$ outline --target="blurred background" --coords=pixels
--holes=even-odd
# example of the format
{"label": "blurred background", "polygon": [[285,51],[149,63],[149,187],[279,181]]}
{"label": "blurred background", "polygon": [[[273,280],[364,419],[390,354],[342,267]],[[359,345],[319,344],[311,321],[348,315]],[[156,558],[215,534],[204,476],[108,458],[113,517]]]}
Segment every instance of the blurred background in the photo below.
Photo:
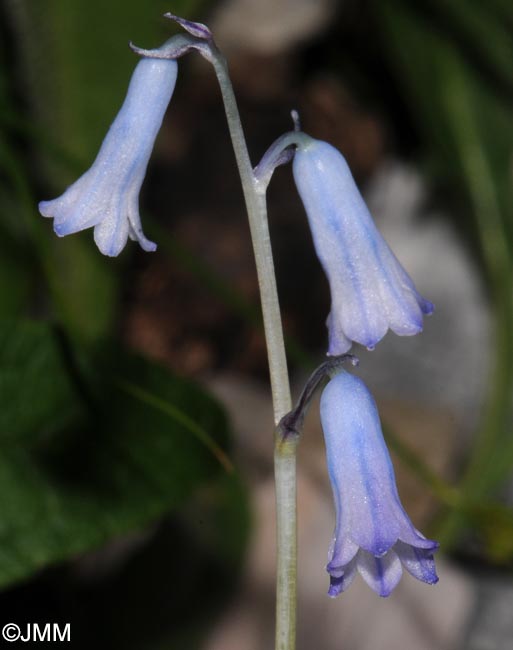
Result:
{"label": "blurred background", "polygon": [[[91,230],[59,240],[37,210],[37,201],[56,197],[90,165],[122,101],[136,60],[127,43],[156,47],[178,29],[160,16],[166,11],[208,23],[227,57],[254,165],[274,139],[291,128],[290,109],[299,109],[304,130],[343,151],[384,235],[423,295],[437,305],[421,336],[403,339],[389,333],[373,353],[358,349],[361,374],[377,398],[398,476],[399,492],[416,526],[441,542],[438,586],[427,587],[406,576],[390,599],[380,600],[359,580],[338,600],[328,600],[325,564],[334,517],[316,405],[307,419],[299,460],[299,650],[315,647],[327,650],[410,647],[421,650],[510,648],[513,635],[512,389],[513,379],[513,5],[507,0],[222,0],[0,0],[0,623],[69,622],[75,648],[262,650],[272,647],[274,618],[274,500],[272,476],[272,415],[254,265],[241,192],[216,81],[210,66],[194,53],[180,60],[178,83],[151,160],[140,200],[144,229],[160,248],[150,256],[130,242],[117,260],[102,257],[95,248]],[[269,213],[294,394],[325,354],[329,295],[288,166],[277,170],[269,191]]]}

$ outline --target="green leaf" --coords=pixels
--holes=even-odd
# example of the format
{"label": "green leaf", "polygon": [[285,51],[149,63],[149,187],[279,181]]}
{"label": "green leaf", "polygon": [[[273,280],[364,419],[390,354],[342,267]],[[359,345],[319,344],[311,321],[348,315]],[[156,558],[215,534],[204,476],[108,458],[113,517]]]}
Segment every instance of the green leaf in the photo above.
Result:
{"label": "green leaf", "polygon": [[60,322],[80,338],[85,340],[94,341],[109,334],[117,314],[120,283],[119,271],[124,265],[124,260],[111,260],[100,254],[93,241],[91,230],[84,233],[64,238],[57,238],[52,232],[48,233],[51,238],[49,245],[52,255],[45,258],[49,287],[53,300],[55,313]]}
{"label": "green leaf", "polygon": [[[39,280],[42,271],[53,305],[54,315],[79,338],[91,340],[108,334],[116,316],[119,281],[115,271],[122,267],[123,262],[108,260],[97,251],[90,232],[59,240],[52,232],[49,223],[37,213],[37,201],[32,191],[24,165],[17,151],[8,142],[3,140],[0,132],[0,165],[8,179],[6,195],[7,201],[3,201],[1,228],[13,242],[2,264],[8,263],[10,255],[16,258],[16,262],[11,269],[13,275],[4,279],[7,285],[5,313],[9,315],[25,302],[27,285],[34,276]],[[15,271],[19,271],[20,281],[16,282],[14,276]],[[28,258],[27,248],[37,260]],[[14,206],[6,216],[5,212],[9,205]]]}
{"label": "green leaf", "polygon": [[53,328],[48,325],[23,321],[0,321],[0,392],[2,404],[0,411],[0,442],[5,445],[42,439],[68,424],[81,412],[80,402],[69,379],[57,333]]}
{"label": "green leaf", "polygon": [[230,460],[223,450],[219,447],[204,428],[200,426],[197,422],[187,415],[180,407],[170,403],[143,388],[123,379],[120,379],[118,386],[129,395],[133,396],[142,403],[157,410],[185,428],[210,450],[227,471],[233,471],[233,466]]}
{"label": "green leaf", "polygon": [[[31,589],[44,589],[44,594],[58,593],[58,611],[48,610],[48,620],[72,621],[73,637],[79,649],[95,648],[100,637],[105,648],[121,648],[125,650],[167,650],[174,649],[199,650],[203,648],[214,623],[224,615],[237,587],[248,533],[248,503],[245,490],[236,474],[224,474],[197,493],[180,512],[166,517],[146,535],[133,536],[124,546],[133,545],[121,560],[118,553],[112,563],[112,547],[119,548],[116,543],[99,556],[109,568],[95,574],[95,579],[84,582],[77,571],[51,571],[35,582]],[[92,559],[83,563],[95,570],[98,564],[98,555],[94,554]],[[7,621],[14,617],[8,607],[3,613]],[[62,599],[63,587],[69,598]]]}
{"label": "green leaf", "polygon": [[[32,292],[33,284],[32,271],[30,262],[17,247],[0,235],[0,319],[22,316],[26,312]],[[2,201],[2,195],[0,191],[0,201]]]}
{"label": "green leaf", "polygon": [[477,532],[487,557],[495,563],[503,564],[513,561],[513,509],[499,504],[489,502],[469,505],[465,508],[464,513],[467,523],[471,525],[472,529]]}
{"label": "green leaf", "polygon": [[[228,435],[226,416],[218,403],[193,383],[170,374],[166,369],[124,352],[112,344],[102,349],[100,357],[72,349],[65,339],[59,342],[51,328],[42,323],[20,323],[0,328],[0,387],[3,398],[3,427],[9,427],[10,435],[0,439],[0,587],[29,575],[37,569],[72,557],[100,545],[113,537],[141,528],[172,509],[179,508],[197,489],[227,473],[219,458],[225,458]],[[137,387],[136,392],[126,390],[126,386]],[[40,435],[51,430],[53,435]]]}

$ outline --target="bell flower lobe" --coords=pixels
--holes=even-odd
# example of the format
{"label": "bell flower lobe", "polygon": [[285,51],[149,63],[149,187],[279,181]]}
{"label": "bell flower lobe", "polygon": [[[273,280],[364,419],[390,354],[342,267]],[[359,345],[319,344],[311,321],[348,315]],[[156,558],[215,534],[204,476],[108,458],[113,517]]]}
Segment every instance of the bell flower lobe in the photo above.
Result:
{"label": "bell flower lobe", "polygon": [[92,166],[59,197],[53,200],[40,202],[39,210],[42,215],[54,219],[54,230],[58,236],[65,236],[94,226],[94,239],[101,252],[109,256],[117,256],[125,246],[128,237],[137,241],[145,251],[155,251],[156,245],[144,236],[139,213],[139,194],[156,137],[175,86],[177,74],[177,64],[175,60],[145,58],[138,63],[132,76],[124,103],[106,135],[99,152]]}
{"label": "bell flower lobe", "polygon": [[327,570],[330,576],[329,595],[334,597],[349,587],[358,572],[367,584],[381,596],[388,596],[400,580],[403,567],[416,578],[429,584],[437,582],[433,554],[439,546],[436,542],[426,539],[412,524],[399,499],[392,462],[384,440],[376,405],[364,382],[343,370],[329,381],[322,394],[320,410],[326,448],[328,470],[333,492],[336,512],[336,524],[328,559]]}
{"label": "bell flower lobe", "polygon": [[419,294],[412,280],[397,259],[376,227],[342,154],[331,145],[302,134],[297,147],[293,165],[295,182],[307,214],[317,254],[329,281],[332,305],[327,321],[329,333],[329,355],[339,355],[349,351],[353,341],[372,349],[391,328],[397,335],[413,335],[422,331],[424,314],[431,314],[434,306]]}

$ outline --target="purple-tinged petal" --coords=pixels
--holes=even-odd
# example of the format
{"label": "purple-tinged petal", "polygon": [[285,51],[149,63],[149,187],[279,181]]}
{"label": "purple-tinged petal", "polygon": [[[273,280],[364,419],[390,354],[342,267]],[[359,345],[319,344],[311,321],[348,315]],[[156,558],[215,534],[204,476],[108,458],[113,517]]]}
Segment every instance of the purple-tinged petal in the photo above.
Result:
{"label": "purple-tinged petal", "polygon": [[433,550],[428,550],[414,547],[399,541],[394,548],[403,565],[410,574],[417,579],[429,584],[434,584],[439,581],[436,572],[435,563],[433,557]]}
{"label": "purple-tinged petal", "polygon": [[401,504],[402,520],[407,519],[409,525],[405,526],[406,525],[401,526],[400,532],[398,536],[398,540],[420,549],[433,552],[439,548],[439,544],[435,541],[428,539],[413,526]]}
{"label": "purple-tinged petal", "polygon": [[133,241],[137,241],[141,247],[145,252],[155,252],[157,248],[157,244],[146,238],[140,225],[137,232],[129,220],[129,238]]}
{"label": "purple-tinged petal", "polygon": [[419,294],[417,294],[417,299],[419,303],[419,305],[424,315],[431,315],[434,311],[435,308],[433,303],[424,298]]}
{"label": "purple-tinged petal", "polygon": [[328,469],[333,489],[338,516],[333,562],[339,562],[346,537],[358,546],[376,555],[382,555],[396,543],[404,516],[396,494],[393,470],[381,431],[377,410],[373,399],[363,382],[359,378],[342,371],[328,383],[321,396],[321,420],[325,437]]}
{"label": "purple-tinged petal", "polygon": [[329,340],[328,356],[336,356],[349,351],[352,346],[352,340],[347,337],[337,320],[337,319],[332,318],[332,311],[330,311],[326,321],[326,325],[330,333]]}
{"label": "purple-tinged petal", "polygon": [[412,574],[427,582],[433,582],[435,576],[432,556],[439,544],[425,538],[413,525],[401,504],[397,491],[392,463],[383,436],[375,402],[365,385],[357,376],[341,371],[326,386],[321,397],[320,412],[326,447],[328,470],[333,491],[336,514],[334,537],[329,550],[327,569],[332,578],[331,596],[337,594],[348,581],[348,566],[356,561],[359,570],[370,585],[382,595],[388,595],[399,579],[401,560]]}
{"label": "purple-tinged petal", "polygon": [[358,571],[367,584],[379,595],[383,597],[389,596],[400,580],[402,573],[402,568],[400,560],[394,551],[392,549],[382,557],[378,558],[364,551],[360,551],[357,558],[357,567]]}
{"label": "purple-tinged petal", "polygon": [[143,232],[138,207],[138,192],[136,193],[132,193],[132,196],[128,202],[128,212],[129,232],[129,236],[132,240],[137,241],[145,252],[154,252],[157,248],[157,244],[146,238]]}
{"label": "purple-tinged petal", "polygon": [[298,143],[293,165],[295,182],[307,213],[317,254],[328,278],[332,298],[331,315],[328,321],[330,355],[342,354],[348,350],[348,341],[355,341],[372,350],[390,328],[399,335],[413,335],[422,331],[423,314],[431,313],[433,306],[419,295],[413,283],[377,229],[359,191],[343,156],[329,144],[309,138],[303,134]]}
{"label": "purple-tinged petal", "polygon": [[348,537],[340,534],[340,531],[333,539],[329,549],[327,570],[332,575],[343,572],[343,568],[353,559],[359,550],[359,546]]}
{"label": "purple-tinged petal", "polygon": [[337,575],[335,575],[328,570],[330,574],[330,586],[328,592],[328,596],[334,598],[344,591],[347,590],[352,583],[356,575],[357,564],[357,560],[355,557],[345,568],[344,572]]}
{"label": "purple-tinged petal", "polygon": [[127,243],[129,231],[129,225],[128,220],[124,219],[104,218],[94,229],[94,240],[100,251],[106,256],[115,257],[121,252]]}
{"label": "purple-tinged petal", "polygon": [[101,252],[113,256],[118,255],[126,243],[129,234],[138,241],[144,250],[153,251],[157,246],[145,237],[141,225],[138,206],[139,193],[156,137],[176,82],[177,70],[177,61],[147,58],[140,61],[135,69],[122,107],[106,135],[96,159],[91,167],[57,199],[40,202],[39,207],[41,215],[54,218],[54,229],[57,235],[64,236],[91,227],[95,228],[95,240]]}

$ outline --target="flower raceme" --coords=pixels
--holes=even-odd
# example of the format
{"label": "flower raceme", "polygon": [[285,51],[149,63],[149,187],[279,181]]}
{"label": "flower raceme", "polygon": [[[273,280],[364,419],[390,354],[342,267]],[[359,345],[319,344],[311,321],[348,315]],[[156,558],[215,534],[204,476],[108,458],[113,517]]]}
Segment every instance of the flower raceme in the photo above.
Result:
{"label": "flower raceme", "polygon": [[307,214],[317,254],[329,280],[332,304],[327,322],[329,333],[329,355],[339,355],[349,351],[353,341],[372,349],[391,328],[397,335],[413,335],[422,331],[423,315],[433,312],[433,305],[418,293],[412,280],[399,262],[378,230],[356,185],[346,162],[341,153],[329,144],[302,134],[298,141],[293,164],[294,178]]}
{"label": "flower raceme", "polygon": [[126,244],[128,237],[137,241],[145,251],[154,251],[157,245],[144,237],[139,212],[139,195],[155,140],[174,89],[177,75],[177,64],[175,60],[145,58],[139,62],[135,69],[122,107],[107,133],[96,159],[91,167],[57,199],[40,202],[39,209],[42,216],[54,218],[54,230],[58,236],[65,236],[94,226],[94,239],[101,252],[109,256],[117,256]]}
{"label": "flower raceme", "polygon": [[331,379],[322,393],[320,410],[322,426],[325,438],[328,470],[333,491],[336,511],[336,524],[328,560],[327,570],[330,575],[329,595],[334,597],[349,587],[358,571],[372,589],[382,596],[388,596],[400,580],[403,567],[417,579],[430,584],[437,582],[433,554],[438,547],[436,542],[426,539],[413,525],[403,508],[398,495],[392,463],[383,436],[375,402],[365,385],[359,378],[342,371]]}

